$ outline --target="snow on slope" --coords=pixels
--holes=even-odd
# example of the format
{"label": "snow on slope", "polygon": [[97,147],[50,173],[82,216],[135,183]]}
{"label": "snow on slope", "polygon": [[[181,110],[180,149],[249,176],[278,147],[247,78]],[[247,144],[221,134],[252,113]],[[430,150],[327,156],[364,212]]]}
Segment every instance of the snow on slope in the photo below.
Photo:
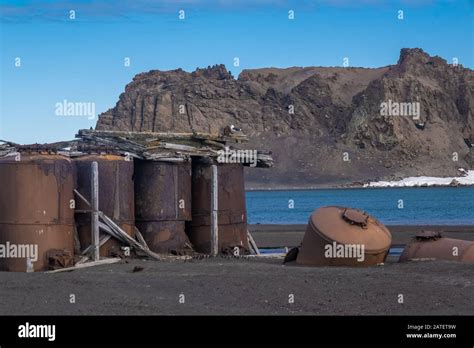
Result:
{"label": "snow on slope", "polygon": [[387,181],[371,182],[363,186],[365,187],[406,187],[429,186],[448,186],[455,180],[453,184],[466,185],[474,185],[474,170],[466,171],[460,171],[466,175],[458,177],[430,177],[426,176],[414,177],[410,177],[397,181]]}

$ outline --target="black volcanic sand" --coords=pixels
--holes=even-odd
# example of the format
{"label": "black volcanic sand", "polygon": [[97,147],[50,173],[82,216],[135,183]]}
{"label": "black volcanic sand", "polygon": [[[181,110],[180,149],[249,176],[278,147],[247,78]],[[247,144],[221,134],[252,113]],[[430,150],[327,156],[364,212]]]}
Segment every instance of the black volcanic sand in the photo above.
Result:
{"label": "black volcanic sand", "polygon": [[[402,264],[394,263],[368,268],[315,268],[295,266],[283,266],[280,260],[246,260],[215,258],[189,262],[180,261],[164,262],[135,260],[127,264],[115,264],[55,274],[0,273],[0,313],[6,315],[14,314],[25,315],[84,315],[125,314],[132,315],[175,314],[226,315],[247,314],[252,315],[265,314],[334,314],[338,315],[377,314],[383,315],[394,314],[428,315],[433,314],[474,315],[474,264],[436,261],[413,262]],[[289,293],[295,295],[295,304],[288,304]],[[185,297],[185,303],[180,305],[178,301],[181,292]],[[75,294],[76,304],[69,303],[70,294]],[[131,272],[138,265],[145,268],[140,272]],[[404,296],[404,304],[397,303],[399,294]]]}
{"label": "black volcanic sand", "polygon": [[[0,272],[0,315],[105,315],[126,314],[133,315],[174,314],[227,315],[246,314],[251,315],[268,314],[296,315],[300,314],[347,315],[356,314],[403,315],[474,315],[474,264],[466,264],[444,261],[422,261],[397,264],[395,257],[390,257],[384,265],[365,268],[331,267],[304,267],[293,265],[282,265],[282,259],[259,258],[237,259],[218,257],[200,260],[174,261],[131,260],[127,263],[114,264],[55,274]],[[179,304],[179,294],[185,294],[185,304]],[[294,294],[295,303],[288,304],[289,294]],[[76,303],[69,303],[71,293],[75,295]],[[139,272],[132,272],[136,265],[144,268]],[[403,295],[403,304],[398,302],[399,294]],[[256,239],[263,232],[253,232]]]}

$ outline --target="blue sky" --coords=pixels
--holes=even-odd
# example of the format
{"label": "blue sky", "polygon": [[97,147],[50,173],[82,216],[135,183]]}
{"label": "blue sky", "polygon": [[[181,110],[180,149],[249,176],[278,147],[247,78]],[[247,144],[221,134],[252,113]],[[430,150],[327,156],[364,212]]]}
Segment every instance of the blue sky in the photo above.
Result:
{"label": "blue sky", "polygon": [[[344,56],[348,57],[350,66],[377,67],[396,63],[401,47],[419,47],[432,55],[438,55],[450,61],[455,56],[463,66],[474,67],[473,19],[473,1],[388,1],[366,0],[359,1],[333,0],[319,1],[247,0],[127,1],[1,1],[0,54],[1,63],[0,88],[0,138],[21,143],[48,142],[72,139],[78,129],[95,126],[96,118],[92,120],[84,116],[56,116],[55,104],[62,101],[95,103],[96,115],[115,105],[126,84],[130,82],[135,74],[153,69],[166,70],[181,68],[190,72],[198,68],[223,62],[236,78],[242,69],[263,67],[318,66],[342,66]],[[185,10],[185,20],[179,20],[179,10]],[[123,60],[130,57],[131,66],[125,68]],[[287,19],[289,10],[294,10],[294,20]],[[233,66],[235,56],[240,59],[240,67]],[[74,20],[69,19],[71,9],[77,14]],[[397,19],[399,10],[403,11],[404,20]],[[15,60],[21,58],[21,67],[15,67]]]}

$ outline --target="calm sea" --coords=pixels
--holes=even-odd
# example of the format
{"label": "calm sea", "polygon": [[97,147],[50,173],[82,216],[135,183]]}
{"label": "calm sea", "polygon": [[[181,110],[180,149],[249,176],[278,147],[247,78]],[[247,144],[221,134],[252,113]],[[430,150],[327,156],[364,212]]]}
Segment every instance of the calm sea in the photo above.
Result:
{"label": "calm sea", "polygon": [[385,188],[363,189],[334,189],[283,191],[246,191],[249,224],[306,224],[312,211],[321,206],[334,205],[352,207],[362,209],[386,224],[391,225],[397,224],[404,225],[474,225],[474,187],[442,188]]}

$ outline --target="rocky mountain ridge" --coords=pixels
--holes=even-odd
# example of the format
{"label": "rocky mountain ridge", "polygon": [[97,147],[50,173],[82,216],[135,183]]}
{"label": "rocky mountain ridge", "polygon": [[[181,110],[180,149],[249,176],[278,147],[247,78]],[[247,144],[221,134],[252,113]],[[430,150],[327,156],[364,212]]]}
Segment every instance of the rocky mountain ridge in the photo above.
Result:
{"label": "rocky mountain ridge", "polygon": [[[270,68],[243,70],[236,80],[223,65],[216,65],[189,73],[179,69],[171,71],[154,70],[136,75],[126,87],[115,107],[100,115],[96,128],[102,130],[201,132],[220,133],[227,125],[235,125],[251,138],[245,147],[271,150],[275,161],[275,167],[271,169],[248,169],[246,179],[248,188],[298,188],[343,185],[353,183],[420,175],[441,176],[456,176],[459,168],[472,169],[474,165],[474,151],[471,145],[474,141],[474,71],[461,65],[453,66],[440,57],[432,57],[420,49],[402,49],[397,64],[377,69],[333,67],[314,67]],[[383,103],[390,106],[389,114],[381,112]]]}

